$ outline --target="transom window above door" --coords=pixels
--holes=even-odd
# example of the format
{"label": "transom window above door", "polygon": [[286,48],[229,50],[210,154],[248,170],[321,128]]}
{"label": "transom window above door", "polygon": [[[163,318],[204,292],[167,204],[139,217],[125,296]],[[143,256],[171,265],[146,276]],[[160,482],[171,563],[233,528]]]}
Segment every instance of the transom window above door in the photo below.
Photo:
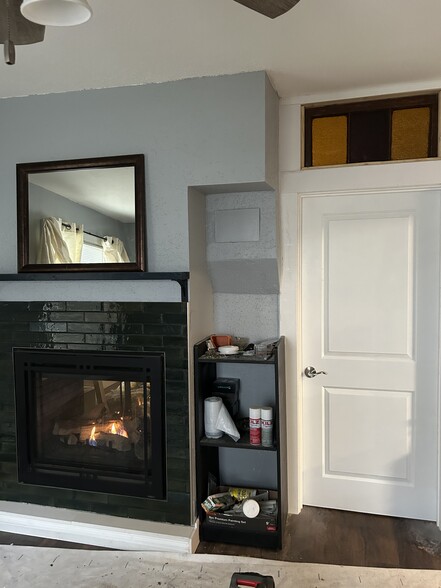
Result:
{"label": "transom window above door", "polygon": [[357,163],[422,159],[438,156],[438,93],[397,98],[317,106],[304,106],[304,167],[313,167],[352,164]]}

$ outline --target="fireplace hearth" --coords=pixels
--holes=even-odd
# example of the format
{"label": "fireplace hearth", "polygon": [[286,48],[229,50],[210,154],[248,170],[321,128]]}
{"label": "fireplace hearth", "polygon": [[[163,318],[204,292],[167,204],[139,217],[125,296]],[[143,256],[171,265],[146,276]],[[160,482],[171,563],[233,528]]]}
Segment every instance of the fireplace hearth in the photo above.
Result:
{"label": "fireplace hearth", "polygon": [[15,348],[13,352],[15,380],[18,478],[22,483],[158,499],[165,498],[165,416],[164,387],[165,355],[160,352],[91,351],[63,351],[44,349]]}

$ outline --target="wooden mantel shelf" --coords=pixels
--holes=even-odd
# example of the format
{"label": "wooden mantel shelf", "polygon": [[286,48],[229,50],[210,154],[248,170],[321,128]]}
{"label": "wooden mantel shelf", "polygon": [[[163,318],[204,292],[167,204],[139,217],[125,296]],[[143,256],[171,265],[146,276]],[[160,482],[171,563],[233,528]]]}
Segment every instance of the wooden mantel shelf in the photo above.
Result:
{"label": "wooden mantel shelf", "polygon": [[90,281],[99,280],[105,280],[128,281],[132,280],[141,281],[166,281],[168,280],[177,282],[181,289],[181,298],[182,302],[188,302],[188,286],[189,272],[91,272],[80,272],[76,271],[71,273],[67,272],[45,272],[6,274],[0,274],[0,281],[69,281],[86,280]]}

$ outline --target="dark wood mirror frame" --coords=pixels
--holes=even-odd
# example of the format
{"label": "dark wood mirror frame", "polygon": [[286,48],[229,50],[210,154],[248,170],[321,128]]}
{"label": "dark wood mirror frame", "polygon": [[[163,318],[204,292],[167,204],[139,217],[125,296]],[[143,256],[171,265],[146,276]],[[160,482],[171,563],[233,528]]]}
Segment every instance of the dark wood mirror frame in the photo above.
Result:
{"label": "dark wood mirror frame", "polygon": [[[18,272],[28,273],[89,272],[146,272],[146,224],[145,201],[145,163],[143,154],[128,155],[44,162],[22,163],[16,165],[17,183],[17,206]],[[136,258],[135,262],[121,263],[93,263],[43,264],[30,263],[29,246],[29,175],[54,171],[107,168],[116,168],[119,167],[133,167],[135,182],[134,188],[135,212],[135,246]]]}

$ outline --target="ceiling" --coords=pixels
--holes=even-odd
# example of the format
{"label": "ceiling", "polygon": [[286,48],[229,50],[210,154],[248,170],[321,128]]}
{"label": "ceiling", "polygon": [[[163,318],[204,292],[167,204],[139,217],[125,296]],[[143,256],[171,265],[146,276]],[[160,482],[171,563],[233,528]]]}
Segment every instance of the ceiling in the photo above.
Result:
{"label": "ceiling", "polygon": [[[45,173],[29,174],[29,183],[39,186],[54,193],[123,223],[135,223],[134,167],[132,166],[112,168],[97,168],[53,171]],[[32,209],[32,193],[30,193],[30,206]]]}
{"label": "ceiling", "polygon": [[230,0],[89,0],[95,15],[87,24],[69,28],[47,28],[45,42],[34,45],[17,47],[17,62],[15,66],[0,65],[0,97],[50,93],[93,88],[132,85],[194,77],[236,73],[246,71],[266,70],[281,97],[342,92],[383,85],[433,83],[433,87],[441,86],[441,0],[303,0],[284,16],[270,20]]}

